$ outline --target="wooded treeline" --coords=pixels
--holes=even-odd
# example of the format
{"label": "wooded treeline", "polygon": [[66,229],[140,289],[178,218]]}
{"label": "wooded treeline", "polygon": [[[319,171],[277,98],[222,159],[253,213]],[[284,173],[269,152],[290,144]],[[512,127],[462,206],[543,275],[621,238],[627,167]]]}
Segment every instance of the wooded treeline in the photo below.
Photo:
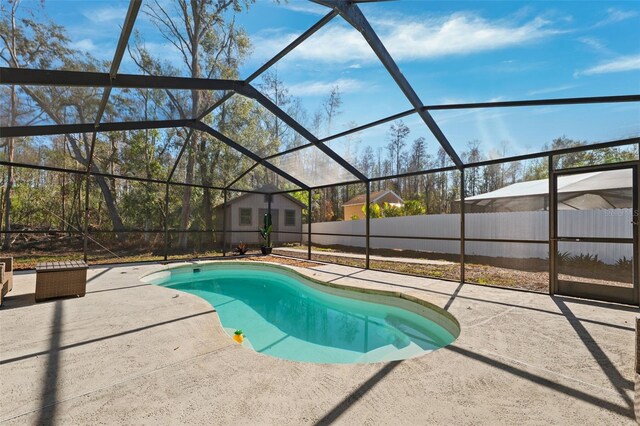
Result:
{"label": "wooded treeline", "polygon": [[[172,230],[214,230],[214,207],[222,202],[222,191],[205,187],[227,187],[255,163],[205,133],[179,128],[98,133],[92,150],[92,134],[71,134],[48,137],[1,138],[3,161],[85,171],[91,159],[91,172],[162,181],[167,179],[188,185],[169,185],[169,209],[165,208],[165,184],[98,176],[89,177],[88,210],[89,231],[162,231],[165,221]],[[126,53],[141,74],[233,79],[240,79],[239,68],[253,47],[245,30],[236,24],[234,16],[250,7],[254,0],[178,0],[172,4],[157,1],[144,5],[141,12],[155,25],[159,33],[181,53],[181,63],[171,63],[152,54],[141,35],[135,31]],[[308,142],[253,100],[236,95],[207,115],[207,111],[224,93],[201,91],[113,89],[101,122],[198,118],[262,157],[302,145]],[[81,231],[84,223],[86,174],[3,166],[0,171],[2,187],[0,208],[3,232],[21,228]],[[106,72],[111,64],[74,49],[63,27],[42,17],[42,11],[26,8],[19,0],[5,2],[0,27],[1,41],[0,58],[6,67],[77,70]],[[102,95],[102,88],[28,87],[1,86],[0,119],[3,126],[81,123],[94,123]],[[424,137],[413,138],[412,129],[400,121],[389,124],[385,144],[374,148],[357,133],[348,138],[355,148],[344,156],[367,177],[386,176],[449,166],[451,162],[442,148],[428,145]],[[452,203],[460,198],[459,172],[446,172],[372,182],[372,190],[392,189],[422,212],[429,214],[450,212]],[[343,113],[339,86],[331,89],[318,111],[306,111],[300,99],[291,95],[273,67],[256,84],[264,94],[313,133],[337,133],[336,118]],[[467,169],[465,187],[467,196],[487,192],[515,182],[547,177],[546,161],[542,160]],[[315,147],[301,149],[274,163],[291,175],[312,186],[326,182],[356,180]],[[342,203],[365,191],[362,183],[323,189],[313,192],[313,221],[342,220]],[[257,166],[231,186],[236,189],[256,190],[268,184],[284,190],[296,187],[263,166]],[[615,160],[636,154],[614,148],[562,157],[565,166]],[[479,143],[472,140],[462,156],[465,163],[485,159]],[[578,145],[582,142],[560,137],[549,144],[549,149]],[[185,232],[176,243],[184,248],[190,243]],[[2,242],[6,250],[12,242],[8,233]],[[307,192],[293,194],[306,204]]]}

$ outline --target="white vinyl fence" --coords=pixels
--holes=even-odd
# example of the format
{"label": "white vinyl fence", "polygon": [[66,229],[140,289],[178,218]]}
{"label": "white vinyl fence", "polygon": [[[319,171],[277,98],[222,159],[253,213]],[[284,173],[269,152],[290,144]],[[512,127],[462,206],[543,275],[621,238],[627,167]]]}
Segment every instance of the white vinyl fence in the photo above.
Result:
{"label": "white vinyl fence", "polygon": [[[451,254],[459,253],[460,241],[403,239],[403,237],[460,238],[460,214],[443,215],[429,215],[371,219],[371,235],[388,235],[394,238],[381,238],[371,237],[371,248],[410,250]],[[470,213],[465,214],[466,238],[491,239],[548,240],[549,230],[548,211],[530,212]],[[632,238],[632,209],[558,211],[558,236],[580,237]],[[494,257],[519,258],[548,258],[548,243],[537,244],[466,241],[466,254]],[[339,245],[365,248],[365,220],[316,223],[312,223],[312,233],[348,234],[361,235],[364,237],[312,235],[312,243],[320,245]],[[568,252],[572,255],[585,254],[597,255],[603,262],[611,264],[624,257],[631,260],[633,253],[632,244],[594,243],[574,242],[568,243],[560,242],[558,248],[560,252]],[[307,242],[307,225],[303,225],[303,243]]]}

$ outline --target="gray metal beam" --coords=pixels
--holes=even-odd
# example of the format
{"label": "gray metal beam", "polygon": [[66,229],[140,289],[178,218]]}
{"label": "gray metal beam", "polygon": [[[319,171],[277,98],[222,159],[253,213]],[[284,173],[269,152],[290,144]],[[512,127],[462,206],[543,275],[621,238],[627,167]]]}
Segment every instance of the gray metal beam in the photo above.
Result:
{"label": "gray metal beam", "polygon": [[[258,77],[290,52],[316,32],[323,27],[337,15],[337,12],[332,11],[298,37],[248,77],[246,78],[245,82],[249,83]],[[205,110],[197,119],[201,120],[224,103],[236,93],[231,91],[227,93],[213,105]]]}
{"label": "gray metal beam", "polygon": [[285,112],[268,98],[248,83],[239,93],[255,100],[273,114],[332,159],[362,182],[368,181],[368,178],[351,164],[332,150],[332,149],[325,145],[320,143],[319,139],[310,132],[293,118]]}
{"label": "gray metal beam", "polygon": [[[93,165],[93,160],[97,135],[96,129],[99,127],[111,93],[111,87],[105,87],[103,91],[101,100],[96,114],[89,153],[87,159],[85,193],[84,237],[84,260],[87,261],[88,238],[89,202],[90,175]],[[109,75],[110,80],[114,79],[118,70],[127,45],[141,5],[141,0],[131,0],[129,6],[125,20],[114,55],[111,65]]]}
{"label": "gray metal beam", "polygon": [[206,124],[199,121],[190,121],[187,125],[195,130],[198,130],[209,134],[242,154],[259,163],[294,184],[303,189],[309,189],[309,186],[305,184],[289,174],[275,166],[263,160],[258,155],[234,141]]}
{"label": "gray metal beam", "polygon": [[557,291],[557,220],[557,178],[554,172],[553,161],[553,155],[548,155],[548,188],[549,192],[548,197],[549,201],[548,211],[549,219],[549,244],[548,248],[549,268],[549,294],[554,295]]}
{"label": "gray metal beam", "polygon": [[178,154],[170,172],[168,176],[167,177],[167,184],[171,181],[181,159],[189,143],[193,133],[193,129],[189,128],[188,133],[186,136],[182,146]]}
{"label": "gray metal beam", "polygon": [[366,182],[365,210],[365,247],[365,269],[370,269],[370,233],[371,214],[370,210],[371,206],[371,201],[370,197],[371,191],[371,186],[370,182]]}
{"label": "gray metal beam", "polygon": [[410,84],[404,76],[382,42],[377,35],[356,3],[346,0],[311,0],[317,3],[329,7],[336,11],[350,24],[361,33],[381,62],[395,81],[401,90],[454,163],[458,168],[462,168],[463,162],[449,142],[429,112],[425,110],[422,102]]}
{"label": "gray metal beam", "polygon": [[460,249],[460,283],[464,285],[465,279],[466,245],[465,241],[466,235],[466,230],[465,199],[466,195],[465,186],[465,171],[463,168],[460,172],[460,202]]}
{"label": "gray metal beam", "polygon": [[[423,108],[429,110],[448,110],[486,108],[499,108],[556,105],[578,105],[587,104],[610,103],[640,102],[640,95],[626,95],[591,97],[559,98],[528,100],[438,105],[428,105]],[[79,124],[6,127],[0,127],[0,138],[7,137],[16,137],[75,133],[87,133],[92,131],[93,124]],[[95,131],[107,131],[132,130],[152,128],[184,127],[185,120],[163,120],[161,121],[144,121],[104,123]],[[320,139],[320,144],[333,140],[402,118],[415,113],[412,109],[381,119]],[[313,144],[309,143],[263,158],[267,160],[312,146]]]}
{"label": "gray metal beam", "polygon": [[[226,188],[210,185],[190,184],[179,182],[167,182],[166,180],[162,180],[150,178],[144,178],[133,176],[127,176],[93,171],[88,174],[91,176],[98,176],[113,179],[118,179],[163,185],[168,183],[172,186],[189,187],[217,190],[223,190]],[[76,175],[85,175],[87,174],[85,169],[79,169],[63,168],[43,165],[41,164],[34,164],[11,162],[0,160],[0,166],[9,166],[34,170],[44,170],[53,172],[68,173]],[[237,190],[241,192],[261,194],[266,194],[262,191],[246,190]]]}
{"label": "gray metal beam", "polygon": [[533,99],[529,100],[504,101],[452,104],[430,105],[424,107],[427,111],[442,110],[475,109],[492,108],[505,108],[535,106],[572,105],[607,103],[640,102],[640,94],[632,94],[630,95],[618,95],[606,96],[584,97],[562,98]]}
{"label": "gray metal beam", "polygon": [[262,66],[248,77],[245,81],[249,83],[259,76],[302,43],[322,28],[336,16],[338,15],[337,11],[333,10],[331,11],[298,37]]}
{"label": "gray metal beam", "polygon": [[138,88],[180,90],[237,90],[243,85],[243,81],[182,77],[160,76],[125,74],[117,74],[112,78],[109,73],[56,70],[26,69],[20,69],[0,67],[1,85],[10,85],[58,86],[65,87],[101,87],[124,88]]}
{"label": "gray metal beam", "polygon": [[79,133],[121,131],[151,129],[181,127],[185,126],[186,120],[163,120],[159,121],[138,121],[107,123],[102,123],[96,128],[94,123],[52,125],[30,126],[0,127],[0,138],[57,135]]}
{"label": "gray metal beam", "polygon": [[[508,101],[462,104],[428,105],[423,108],[428,111],[433,110],[449,110],[464,109],[487,108],[498,108],[551,105],[577,105],[586,104],[609,103],[640,102],[640,95],[619,95],[617,96],[585,97],[573,98],[559,98],[517,101]],[[328,136],[319,140],[321,144],[356,133],[411,115],[416,113],[414,109],[410,109],[342,132]],[[312,146],[313,144],[307,143],[263,158],[267,160],[292,153]]]}
{"label": "gray metal beam", "polygon": [[228,189],[232,188],[235,184],[248,174],[257,167],[261,163],[255,162],[252,166],[240,174],[240,175],[225,187]]}
{"label": "gray metal beam", "polygon": [[312,205],[313,207],[312,200],[312,192],[311,188],[308,192],[308,208],[307,217],[308,223],[307,236],[308,240],[307,245],[307,259],[311,261],[312,255],[311,256],[312,241],[312,233],[311,229],[312,223]]}

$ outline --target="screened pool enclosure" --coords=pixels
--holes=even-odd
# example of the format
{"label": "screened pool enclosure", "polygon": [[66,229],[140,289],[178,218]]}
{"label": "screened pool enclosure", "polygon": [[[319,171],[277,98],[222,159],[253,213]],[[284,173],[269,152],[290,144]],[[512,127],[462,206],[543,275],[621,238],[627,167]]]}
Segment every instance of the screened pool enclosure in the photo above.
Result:
{"label": "screened pool enclosure", "polygon": [[[184,2],[115,2],[127,10],[124,19],[98,29],[114,37],[92,48],[88,56],[76,46],[83,44],[43,12],[7,4],[2,19],[1,117],[2,253],[15,257],[18,267],[27,268],[42,260],[84,259],[91,263],[179,260],[232,255],[239,241],[248,243],[251,254],[258,250],[260,217],[269,210],[277,219],[273,234],[274,255],[472,283],[572,295],[632,304],[639,304],[638,223],[640,128],[640,78],[636,72],[610,89],[603,79],[595,85],[583,84],[571,97],[539,98],[533,90],[510,100],[429,102],[447,97],[435,86],[421,83],[443,71],[416,66],[373,16],[393,2],[318,0],[291,4],[230,2],[201,2],[203,11]],[[270,41],[267,23],[248,18],[266,8],[309,23],[306,30]],[[331,85],[301,84],[296,72],[311,78],[318,73],[330,73],[336,62],[327,60],[314,67],[300,65],[312,55],[344,51],[346,59],[334,72],[341,77]],[[371,203],[371,194],[391,190],[404,201],[396,205]],[[362,214],[345,213],[343,203],[363,194]],[[155,37],[162,37],[169,50],[158,50]],[[364,92],[374,93],[375,101],[362,102]],[[482,99],[469,87],[467,99]],[[482,64],[477,73],[493,73]],[[501,85],[518,74],[499,78]],[[465,57],[451,59],[464,65]],[[347,51],[356,42],[358,52]]]}

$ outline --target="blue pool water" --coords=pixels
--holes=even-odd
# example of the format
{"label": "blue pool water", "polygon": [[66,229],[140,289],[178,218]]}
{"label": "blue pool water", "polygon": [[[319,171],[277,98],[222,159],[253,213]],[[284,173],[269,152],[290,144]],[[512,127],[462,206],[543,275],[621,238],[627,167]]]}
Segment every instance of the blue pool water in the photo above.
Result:
{"label": "blue pool water", "polygon": [[[146,281],[199,296],[207,301],[216,309],[223,327],[230,335],[237,329],[242,329],[246,337],[244,345],[264,354],[291,360],[320,363],[361,363],[405,359],[432,351],[452,343],[456,336],[439,324],[445,323],[457,335],[453,321],[430,309],[415,305],[422,315],[395,306],[356,299],[359,293],[339,290],[340,295],[330,294],[327,289],[292,272],[268,266],[239,264],[208,265],[195,272],[193,267],[179,268],[150,275]],[[384,300],[390,296],[367,296]],[[400,303],[411,303],[394,297]]]}

